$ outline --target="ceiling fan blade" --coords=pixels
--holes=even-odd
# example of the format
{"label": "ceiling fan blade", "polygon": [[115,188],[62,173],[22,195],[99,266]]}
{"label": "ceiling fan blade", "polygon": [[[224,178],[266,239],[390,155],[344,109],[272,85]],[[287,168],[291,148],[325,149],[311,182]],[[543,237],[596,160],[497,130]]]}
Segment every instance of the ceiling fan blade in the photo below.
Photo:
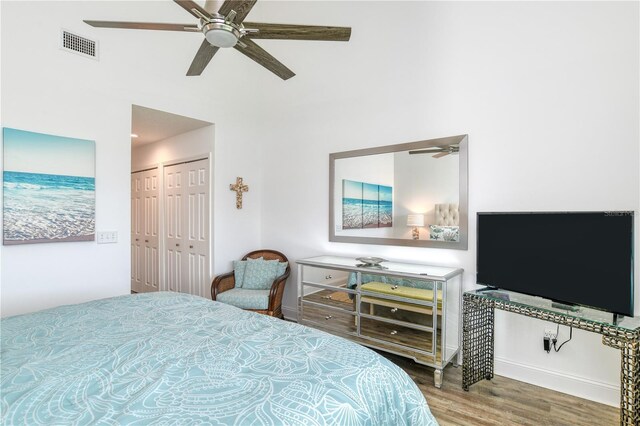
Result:
{"label": "ceiling fan blade", "polygon": [[187,24],[154,23],[134,22],[101,21],[84,20],[85,23],[94,27],[128,29],[156,30],[177,31],[184,31],[188,32],[199,31],[197,25]]}
{"label": "ceiling fan blade", "polygon": [[218,11],[219,14],[226,16],[233,10],[237,13],[236,14],[234,21],[237,24],[241,24],[247,15],[251,10],[257,1],[258,0],[226,0],[223,4]]}
{"label": "ceiling fan blade", "polygon": [[349,41],[351,33],[351,27],[318,26],[306,25],[298,25],[280,24],[244,22],[244,26],[249,29],[258,29],[258,33],[249,33],[245,36],[254,39],[282,39],[305,40]]}
{"label": "ceiling fan blade", "polygon": [[206,0],[204,5],[204,9],[210,14],[217,13],[222,2],[221,0]]}
{"label": "ceiling fan blade", "polygon": [[205,39],[198,50],[187,72],[186,76],[197,76],[201,74],[218,50],[219,48],[212,45]]}
{"label": "ceiling fan blade", "polygon": [[243,37],[242,42],[247,47],[242,47],[240,43],[236,44],[235,49],[266,68],[284,80],[286,80],[294,76],[295,74],[285,66],[250,39],[244,38]]}
{"label": "ceiling fan blade", "polygon": [[441,152],[432,156],[434,158],[440,158],[450,154],[450,152],[448,151],[444,152]]}
{"label": "ceiling fan blade", "polygon": [[[176,3],[184,9],[195,17],[200,19],[202,15],[206,17],[211,17],[211,14],[192,0],[174,0],[175,4]],[[193,8],[194,9],[198,12],[194,12]]]}
{"label": "ceiling fan blade", "polygon": [[447,149],[429,149],[425,150],[417,150],[409,151],[409,153],[410,155],[415,154],[423,154],[438,153],[447,152],[448,154],[449,150]]}

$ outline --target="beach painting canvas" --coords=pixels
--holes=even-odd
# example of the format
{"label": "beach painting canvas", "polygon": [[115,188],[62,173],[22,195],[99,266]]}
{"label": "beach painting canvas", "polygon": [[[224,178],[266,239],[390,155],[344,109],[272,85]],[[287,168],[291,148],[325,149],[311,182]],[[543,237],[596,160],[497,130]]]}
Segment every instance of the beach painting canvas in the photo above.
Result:
{"label": "beach painting canvas", "polygon": [[3,245],[56,242],[83,241],[95,241],[95,141],[49,135],[8,128],[3,128]]}
{"label": "beach painting canvas", "polygon": [[362,187],[363,186],[362,182],[358,182],[347,180],[343,180],[343,206],[342,225],[343,229],[358,229],[362,228],[363,218]]}
{"label": "beach painting canvas", "polygon": [[369,228],[390,227],[393,225],[392,216],[393,207],[392,196],[392,187],[381,185],[343,179],[342,220],[342,229],[358,229]]}
{"label": "beach painting canvas", "polygon": [[362,200],[363,207],[362,222],[362,228],[378,228],[378,185],[366,183],[362,183],[363,187]]}
{"label": "beach painting canvas", "polygon": [[393,203],[392,200],[392,187],[387,186],[379,185],[378,194],[379,192],[379,202],[378,225],[380,227],[392,227],[393,223],[392,218]]}

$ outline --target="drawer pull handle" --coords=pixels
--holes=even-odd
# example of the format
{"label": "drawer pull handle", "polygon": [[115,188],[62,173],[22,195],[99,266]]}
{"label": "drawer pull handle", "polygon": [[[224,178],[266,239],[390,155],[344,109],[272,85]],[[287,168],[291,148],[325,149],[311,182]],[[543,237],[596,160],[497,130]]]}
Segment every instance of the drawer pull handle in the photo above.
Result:
{"label": "drawer pull handle", "polygon": [[190,245],[189,248],[192,249],[193,249],[193,245]]}
{"label": "drawer pull handle", "polygon": [[149,241],[150,240],[145,240],[145,243],[148,243]]}
{"label": "drawer pull handle", "polygon": [[139,241],[138,237],[137,239],[136,237],[135,241]]}
{"label": "drawer pull handle", "polygon": [[397,312],[398,308],[393,308],[389,311],[391,311],[391,313],[393,313]]}
{"label": "drawer pull handle", "polygon": [[397,331],[395,330],[393,330],[389,333],[392,335],[396,335],[397,333]]}
{"label": "drawer pull handle", "polygon": [[326,274],[325,279],[329,280],[327,279],[332,279],[333,278],[332,275],[327,275]]}
{"label": "drawer pull handle", "polygon": [[395,285],[390,288],[393,290],[394,290],[398,289],[398,285]]}
{"label": "drawer pull handle", "polygon": [[331,300],[332,298],[332,296],[330,295],[326,296],[323,296],[324,299],[328,299]]}
{"label": "drawer pull handle", "polygon": [[330,320],[328,319],[334,318],[330,315],[329,315],[325,317],[325,320]]}
{"label": "drawer pull handle", "polygon": [[179,247],[181,245],[178,243],[176,243],[176,247]]}

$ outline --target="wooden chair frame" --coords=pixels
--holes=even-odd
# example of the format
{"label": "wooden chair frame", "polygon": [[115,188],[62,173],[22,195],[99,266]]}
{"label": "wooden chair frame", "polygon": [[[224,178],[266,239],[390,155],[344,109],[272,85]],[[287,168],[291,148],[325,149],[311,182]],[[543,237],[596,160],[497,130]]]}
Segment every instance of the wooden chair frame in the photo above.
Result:
{"label": "wooden chair frame", "polygon": [[[268,306],[266,310],[260,310],[246,309],[259,313],[276,317],[283,319],[282,306],[282,300],[286,283],[291,271],[290,265],[288,264],[284,274],[274,279],[270,289]],[[211,297],[213,301],[217,300],[217,295],[223,292],[235,288],[235,276],[233,271],[216,276],[213,280],[211,286]],[[250,258],[254,259],[262,257],[266,260],[277,260],[281,262],[288,262],[287,256],[275,250],[264,249],[251,252],[245,255],[241,260],[246,260]]]}

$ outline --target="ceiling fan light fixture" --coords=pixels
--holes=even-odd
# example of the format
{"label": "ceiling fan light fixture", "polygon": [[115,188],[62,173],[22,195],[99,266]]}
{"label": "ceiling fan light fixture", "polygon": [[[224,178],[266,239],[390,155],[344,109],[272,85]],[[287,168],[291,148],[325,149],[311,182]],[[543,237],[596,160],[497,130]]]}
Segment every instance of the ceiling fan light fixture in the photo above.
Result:
{"label": "ceiling fan light fixture", "polygon": [[223,48],[228,48],[236,45],[241,34],[235,27],[224,23],[209,23],[203,27],[203,31],[208,42],[213,46]]}

